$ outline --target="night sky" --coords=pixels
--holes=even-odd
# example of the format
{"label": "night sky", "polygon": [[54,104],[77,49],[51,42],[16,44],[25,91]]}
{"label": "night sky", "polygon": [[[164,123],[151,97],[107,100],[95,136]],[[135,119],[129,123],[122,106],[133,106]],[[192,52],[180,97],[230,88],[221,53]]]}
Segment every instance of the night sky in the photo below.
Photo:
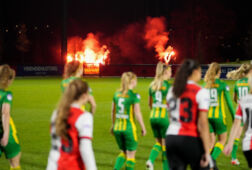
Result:
{"label": "night sky", "polygon": [[[251,59],[252,53],[252,16],[251,12],[252,8],[247,1],[240,2],[240,1],[216,0],[143,0],[129,0],[125,1],[111,0],[102,1],[100,0],[68,0],[67,8],[67,34],[68,38],[74,36],[85,37],[87,33],[92,32],[99,35],[101,43],[107,44],[111,51],[111,64],[120,64],[124,63],[133,64],[148,64],[157,62],[154,50],[148,50],[144,48],[145,43],[141,38],[142,29],[147,17],[165,17],[166,21],[167,31],[169,31],[169,40],[168,45],[172,45],[177,52],[177,60],[173,63],[178,63],[185,58],[194,58],[203,63],[208,63],[214,61],[224,62],[240,60]],[[0,3],[0,62],[14,64],[60,64],[61,60],[60,53],[62,31],[62,17],[63,11],[62,5],[63,0],[25,0],[21,1],[13,0],[2,0]],[[127,53],[123,52],[122,47],[126,44],[132,46]],[[18,34],[21,29],[25,34]]]}

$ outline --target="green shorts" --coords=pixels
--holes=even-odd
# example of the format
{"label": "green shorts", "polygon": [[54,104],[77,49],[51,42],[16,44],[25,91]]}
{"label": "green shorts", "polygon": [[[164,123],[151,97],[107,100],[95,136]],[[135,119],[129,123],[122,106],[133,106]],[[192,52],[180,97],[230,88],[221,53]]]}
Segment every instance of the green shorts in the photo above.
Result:
{"label": "green shorts", "polygon": [[224,121],[221,119],[210,118],[209,120],[208,118],[209,125],[210,133],[214,133],[218,135],[222,134],[226,132],[227,132],[227,127],[225,123],[224,125]]}
{"label": "green shorts", "polygon": [[167,117],[167,119],[163,118],[151,118],[150,121],[151,126],[153,133],[154,137],[157,138],[165,138],[166,136],[166,132],[169,125],[169,121]]}
{"label": "green shorts", "polygon": [[124,131],[114,130],[114,135],[117,143],[119,147],[122,151],[135,151],[137,148],[138,144],[136,130],[132,130],[132,128],[126,128],[128,129]]}
{"label": "green shorts", "polygon": [[10,159],[13,158],[18,155],[21,151],[20,144],[19,146],[19,141],[17,135],[16,129],[12,119],[10,121],[10,127],[9,138],[7,146],[3,147],[4,146],[0,146],[0,158],[3,152],[4,153],[6,158],[6,159]]}

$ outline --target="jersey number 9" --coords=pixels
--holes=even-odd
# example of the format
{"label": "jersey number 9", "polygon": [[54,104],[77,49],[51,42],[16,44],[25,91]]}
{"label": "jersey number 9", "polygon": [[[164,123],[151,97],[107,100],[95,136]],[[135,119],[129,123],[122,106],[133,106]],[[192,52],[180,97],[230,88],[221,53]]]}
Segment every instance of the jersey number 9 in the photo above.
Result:
{"label": "jersey number 9", "polygon": [[218,94],[217,89],[210,89],[210,97],[212,101],[217,102],[218,100]]}
{"label": "jersey number 9", "polygon": [[161,104],[162,102],[162,95],[161,91],[156,91],[155,94],[155,98],[157,101],[157,102]]}
{"label": "jersey number 9", "polygon": [[213,88],[214,89],[210,89],[210,106],[218,106],[218,94],[217,89]]}

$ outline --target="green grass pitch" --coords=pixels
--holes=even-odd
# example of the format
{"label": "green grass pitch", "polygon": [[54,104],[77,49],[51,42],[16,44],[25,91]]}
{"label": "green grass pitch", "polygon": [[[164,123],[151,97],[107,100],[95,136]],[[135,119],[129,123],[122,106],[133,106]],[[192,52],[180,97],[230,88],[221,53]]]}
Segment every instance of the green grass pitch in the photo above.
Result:
{"label": "green grass pitch", "polygon": [[[61,78],[44,78],[17,78],[14,83],[10,88],[14,96],[13,107],[11,114],[16,125],[21,143],[22,153],[21,165],[24,170],[40,170],[45,169],[47,162],[48,154],[50,147],[49,124],[50,117],[61,95],[60,86]],[[95,151],[95,155],[98,169],[103,170],[110,170],[112,169],[119,151],[114,138],[109,132],[111,125],[111,119],[110,117],[112,97],[115,90],[119,88],[120,82],[120,78],[88,78],[87,80],[93,91],[93,93],[97,103],[97,110],[95,117],[93,147]],[[155,143],[150,126],[149,121],[148,94],[148,86],[152,79],[147,79],[139,78],[137,88],[135,89],[141,96],[141,108],[147,130],[147,134],[144,138],[140,136],[140,131],[138,125],[139,145],[136,156],[136,170],[145,170],[145,163],[148,158],[151,149],[154,143]],[[238,157],[241,163],[239,167],[231,166],[230,161],[231,157],[227,157],[222,154],[218,159],[218,163],[219,169],[227,169],[231,170],[242,169],[248,169],[247,164],[241,150],[241,143],[238,152]],[[9,170],[9,164],[3,155],[0,159],[0,170]],[[160,170],[161,169],[161,154],[155,164],[155,169]],[[233,82],[228,80],[227,82],[231,88],[231,95],[233,95]],[[231,123],[231,117],[227,112],[228,125],[230,129]]]}

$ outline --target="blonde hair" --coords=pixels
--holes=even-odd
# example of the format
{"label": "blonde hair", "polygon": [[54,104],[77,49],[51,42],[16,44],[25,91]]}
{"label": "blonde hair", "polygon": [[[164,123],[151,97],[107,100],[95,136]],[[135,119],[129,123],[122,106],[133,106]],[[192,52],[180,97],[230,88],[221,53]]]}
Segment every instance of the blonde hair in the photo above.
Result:
{"label": "blonde hair", "polygon": [[219,72],[221,70],[220,65],[216,62],[212,62],[214,63],[211,63],[205,75],[204,80],[206,83],[206,88],[211,88],[214,83],[216,76]]}
{"label": "blonde hair", "polygon": [[151,82],[150,87],[152,87],[152,90],[156,91],[161,89],[162,85],[164,78],[163,80],[163,75],[166,69],[171,69],[170,67],[165,65],[164,63],[160,62],[159,61],[156,67],[156,72],[154,80]]}
{"label": "blonde hair", "polygon": [[5,64],[3,65],[1,65],[0,68],[0,89],[5,89],[9,86],[9,82],[10,80],[14,80],[15,76],[15,71],[12,69],[11,69],[9,65]]}
{"label": "blonde hair", "polygon": [[236,80],[240,79],[244,77],[248,74],[251,69],[252,71],[252,65],[250,64],[242,64],[238,69],[228,72],[226,76],[228,79]]}
{"label": "blonde hair", "polygon": [[124,72],[121,77],[121,86],[119,90],[121,92],[122,92],[123,95],[126,95],[127,91],[128,93],[130,82],[131,84],[131,81],[137,78],[136,74],[135,74],[132,72]]}
{"label": "blonde hair", "polygon": [[67,139],[67,136],[68,122],[67,122],[70,111],[70,107],[71,105],[74,101],[79,99],[81,95],[87,93],[88,91],[88,84],[80,79],[75,79],[77,80],[73,80],[67,87],[59,103],[57,111],[56,125],[56,134],[64,139]]}

